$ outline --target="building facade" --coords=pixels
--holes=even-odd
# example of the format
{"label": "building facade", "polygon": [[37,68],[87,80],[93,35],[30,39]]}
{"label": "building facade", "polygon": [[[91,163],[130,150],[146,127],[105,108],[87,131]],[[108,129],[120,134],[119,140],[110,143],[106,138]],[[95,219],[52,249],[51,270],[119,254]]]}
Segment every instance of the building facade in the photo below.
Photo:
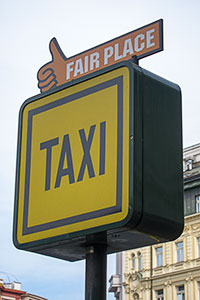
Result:
{"label": "building facade", "polygon": [[4,283],[2,279],[0,279],[0,300],[47,300],[47,299],[42,297],[27,293],[27,292],[21,290],[21,283],[18,282]]}
{"label": "building facade", "polygon": [[9,283],[10,284],[5,284],[4,285],[3,280],[0,279],[0,300],[21,300],[21,296],[26,292],[20,290],[21,288],[21,284],[17,282]]}
{"label": "building facade", "polygon": [[184,149],[183,154],[184,184],[184,206],[185,222],[183,234],[177,240],[165,243],[137,249],[131,250],[116,254],[116,274],[111,277],[109,291],[114,293],[116,300],[153,300],[200,300],[200,144]]}

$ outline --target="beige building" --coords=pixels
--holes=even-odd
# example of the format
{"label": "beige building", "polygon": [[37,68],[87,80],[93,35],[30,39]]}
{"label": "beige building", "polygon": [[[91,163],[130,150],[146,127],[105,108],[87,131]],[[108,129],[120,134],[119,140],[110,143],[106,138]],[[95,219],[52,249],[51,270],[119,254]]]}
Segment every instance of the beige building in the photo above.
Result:
{"label": "beige building", "polygon": [[183,162],[184,174],[184,201],[185,223],[183,234],[177,240],[170,242],[123,252],[116,255],[116,275],[111,276],[109,291],[114,293],[116,300],[153,300],[200,300],[200,144],[186,148],[183,153],[184,158]]}

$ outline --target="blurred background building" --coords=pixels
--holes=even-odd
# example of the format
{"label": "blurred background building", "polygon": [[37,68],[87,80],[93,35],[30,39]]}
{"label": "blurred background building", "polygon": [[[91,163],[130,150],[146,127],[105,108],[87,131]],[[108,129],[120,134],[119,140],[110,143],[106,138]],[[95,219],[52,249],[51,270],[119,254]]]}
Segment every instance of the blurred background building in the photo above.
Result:
{"label": "blurred background building", "polygon": [[174,241],[147,247],[127,251],[116,254],[116,274],[111,276],[110,283],[109,292],[113,292],[117,300],[150,300],[154,299],[159,300],[200,300],[200,144],[199,144],[187,148],[183,150],[184,203],[185,224],[183,233],[178,239]]}
{"label": "blurred background building", "polygon": [[0,300],[47,300],[47,299],[42,297],[27,293],[27,292],[21,290],[21,283],[15,281],[7,283],[5,283],[1,278],[0,281]]}

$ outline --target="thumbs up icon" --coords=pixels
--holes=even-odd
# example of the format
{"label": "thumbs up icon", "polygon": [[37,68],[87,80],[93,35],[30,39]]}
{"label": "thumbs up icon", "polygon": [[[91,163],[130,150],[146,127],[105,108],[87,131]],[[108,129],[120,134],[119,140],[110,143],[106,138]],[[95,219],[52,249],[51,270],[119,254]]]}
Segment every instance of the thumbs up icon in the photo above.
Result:
{"label": "thumbs up icon", "polygon": [[43,92],[48,91],[48,90],[57,86],[59,81],[59,85],[65,82],[65,71],[66,61],[67,59],[61,49],[55,37],[50,41],[49,48],[51,53],[52,59],[52,60],[40,68],[37,74],[38,84],[38,86],[41,92]]}

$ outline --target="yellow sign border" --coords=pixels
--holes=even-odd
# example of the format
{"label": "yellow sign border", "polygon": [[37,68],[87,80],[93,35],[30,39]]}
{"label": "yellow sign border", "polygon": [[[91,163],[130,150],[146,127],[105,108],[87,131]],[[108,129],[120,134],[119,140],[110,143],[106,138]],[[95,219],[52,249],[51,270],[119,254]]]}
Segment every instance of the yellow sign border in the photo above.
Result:
{"label": "yellow sign border", "polygon": [[[15,244],[20,245],[28,244],[47,239],[53,239],[59,236],[67,235],[67,238],[72,235],[81,235],[88,231],[91,232],[94,228],[94,231],[101,231],[101,228],[105,228],[112,229],[122,222],[126,222],[130,217],[129,188],[129,134],[130,112],[130,71],[129,66],[127,69],[126,63],[121,63],[121,67],[116,69],[112,67],[110,72],[104,73],[100,76],[89,76],[92,77],[90,81],[81,80],[77,83],[81,89],[90,89],[92,85],[95,81],[96,86],[105,86],[104,81],[113,80],[114,77],[123,77],[123,91],[121,91],[124,100],[126,97],[125,109],[123,109],[123,120],[126,120],[126,127],[123,131],[123,137],[126,141],[126,145],[123,144],[123,166],[125,174],[123,174],[123,186],[126,180],[126,200],[123,200],[121,204],[118,203],[115,209],[115,213],[101,216],[93,219],[84,221],[85,227],[80,228],[75,222],[73,230],[67,232],[65,226],[63,226],[45,230],[38,233],[33,230],[27,230],[27,221],[23,220],[26,213],[23,212],[28,208],[24,209],[22,203],[19,203],[20,178],[22,171],[25,166],[20,157],[22,150],[18,148],[18,161],[17,174],[18,178],[17,183],[16,194],[17,210],[15,209],[15,226],[14,230],[15,234],[14,238]],[[40,101],[47,98],[54,101],[60,101],[66,88],[71,88],[73,92],[75,85],[73,84],[68,84],[50,93],[46,93],[39,96]],[[19,137],[22,140],[21,134],[22,126],[26,126],[26,125],[23,119],[23,114],[26,110],[29,104],[34,102],[35,104],[38,96],[26,101],[22,106],[20,114],[21,121]],[[19,141],[20,146],[29,144],[25,141]],[[114,218],[109,217],[111,216],[115,216]],[[122,209],[120,210],[120,204]],[[61,228],[65,230],[59,230]],[[113,77],[111,80],[112,75],[113,73]],[[122,68],[123,72],[121,73]],[[29,125],[30,127],[30,120]]]}

